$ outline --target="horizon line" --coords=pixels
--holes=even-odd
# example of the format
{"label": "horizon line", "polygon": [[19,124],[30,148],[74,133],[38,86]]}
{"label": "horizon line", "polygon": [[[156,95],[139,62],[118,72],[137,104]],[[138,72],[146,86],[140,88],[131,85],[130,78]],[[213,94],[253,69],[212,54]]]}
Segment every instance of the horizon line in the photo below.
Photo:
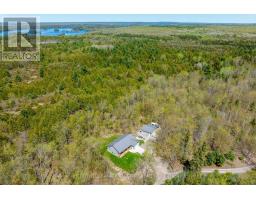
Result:
{"label": "horizon line", "polygon": [[256,14],[12,14],[4,15],[0,14],[0,21],[5,17],[27,17],[31,16],[38,17],[42,23],[69,23],[67,22],[74,23],[78,22],[85,23],[176,23],[199,24],[256,24]]}

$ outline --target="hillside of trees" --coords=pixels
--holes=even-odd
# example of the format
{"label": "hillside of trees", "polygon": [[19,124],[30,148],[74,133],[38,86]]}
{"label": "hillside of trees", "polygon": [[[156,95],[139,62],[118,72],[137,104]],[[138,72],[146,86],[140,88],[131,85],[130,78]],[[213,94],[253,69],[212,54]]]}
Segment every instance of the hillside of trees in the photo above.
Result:
{"label": "hillside of trees", "polygon": [[[104,139],[125,133],[134,132],[143,124],[152,121],[158,122],[161,126],[161,132],[154,146],[156,154],[168,163],[171,169],[180,166],[189,171],[198,171],[204,166],[222,166],[234,163],[256,163],[256,39],[254,26],[234,28],[235,33],[227,34],[231,31],[230,27],[201,27],[199,32],[192,27],[165,27],[158,29],[150,26],[154,34],[146,34],[133,28],[127,33],[117,29],[99,30],[83,36],[69,37],[47,37],[41,39],[46,44],[41,44],[41,62],[0,62],[0,184],[123,184],[122,180],[117,174],[114,168],[102,153],[101,149]],[[210,34],[212,30],[225,32],[217,36]],[[248,181],[248,185],[256,182]],[[163,29],[169,29],[166,33]],[[148,161],[144,159],[142,164]]]}

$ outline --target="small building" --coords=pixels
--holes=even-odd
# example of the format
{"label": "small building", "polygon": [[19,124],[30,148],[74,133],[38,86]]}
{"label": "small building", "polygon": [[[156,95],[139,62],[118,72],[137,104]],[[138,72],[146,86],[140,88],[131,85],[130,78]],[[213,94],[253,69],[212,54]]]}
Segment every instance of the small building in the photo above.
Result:
{"label": "small building", "polygon": [[144,125],[138,132],[138,138],[145,140],[147,140],[151,138],[155,138],[156,136],[157,131],[161,128],[160,127],[157,123],[152,122],[152,123]]}
{"label": "small building", "polygon": [[124,156],[128,151],[132,151],[132,150],[137,148],[138,146],[139,148],[139,141],[131,134],[126,134],[122,136],[115,140],[110,144],[108,146],[107,150],[114,155],[120,157]]}

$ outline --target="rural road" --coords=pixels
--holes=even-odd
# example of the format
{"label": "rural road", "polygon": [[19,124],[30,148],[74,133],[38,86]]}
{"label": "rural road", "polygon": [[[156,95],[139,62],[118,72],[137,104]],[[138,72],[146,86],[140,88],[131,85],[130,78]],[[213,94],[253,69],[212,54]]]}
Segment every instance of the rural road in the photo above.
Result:
{"label": "rural road", "polygon": [[252,165],[251,166],[247,166],[236,168],[204,168],[200,171],[205,174],[215,172],[213,171],[218,170],[220,174],[221,173],[229,173],[227,172],[238,174],[245,173],[250,170],[256,167]]}
{"label": "rural road", "polygon": [[[155,185],[159,185],[164,183],[166,179],[170,179],[174,177],[183,171],[182,169],[177,171],[170,171],[168,168],[168,163],[166,162],[162,159],[154,154],[154,152],[150,143],[144,143],[143,146],[144,149],[147,149],[148,152],[151,153],[154,158],[153,166],[155,170],[156,174],[156,178]],[[206,174],[214,172],[216,170],[218,170],[220,174],[221,173],[229,173],[240,174],[245,173],[256,167],[255,165],[247,165],[247,166],[235,168],[212,168],[206,167],[208,168],[202,168],[201,173]]]}
{"label": "rural road", "polygon": [[[162,184],[164,183],[166,179],[170,179],[174,177],[183,171],[184,170],[174,171],[172,172],[168,170],[168,165],[158,157],[157,158],[156,156],[154,165],[156,173],[156,180],[155,184],[158,185]],[[256,167],[253,165],[248,165],[250,166],[246,166],[237,168],[204,168],[200,171],[204,174],[206,174],[214,172],[216,170],[218,170],[220,174],[221,173],[230,173],[241,174],[251,170],[252,169]]]}

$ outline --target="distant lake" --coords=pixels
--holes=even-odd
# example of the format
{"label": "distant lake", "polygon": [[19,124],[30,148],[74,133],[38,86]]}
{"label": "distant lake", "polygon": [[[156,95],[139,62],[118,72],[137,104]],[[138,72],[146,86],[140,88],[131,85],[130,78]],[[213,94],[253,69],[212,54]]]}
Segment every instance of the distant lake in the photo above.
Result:
{"label": "distant lake", "polygon": [[86,34],[90,31],[86,30],[75,30],[71,28],[49,28],[47,29],[41,29],[41,36],[73,36]]}
{"label": "distant lake", "polygon": [[[87,34],[90,31],[86,30],[77,30],[70,28],[48,28],[46,29],[41,29],[40,31],[40,35],[43,36],[75,36]],[[10,31],[9,33],[13,34],[17,32],[18,31]],[[25,33],[27,32],[27,30],[23,30],[20,32]],[[0,37],[2,36],[2,32],[0,30]],[[8,32],[4,32],[4,35],[8,34],[6,33]]]}

